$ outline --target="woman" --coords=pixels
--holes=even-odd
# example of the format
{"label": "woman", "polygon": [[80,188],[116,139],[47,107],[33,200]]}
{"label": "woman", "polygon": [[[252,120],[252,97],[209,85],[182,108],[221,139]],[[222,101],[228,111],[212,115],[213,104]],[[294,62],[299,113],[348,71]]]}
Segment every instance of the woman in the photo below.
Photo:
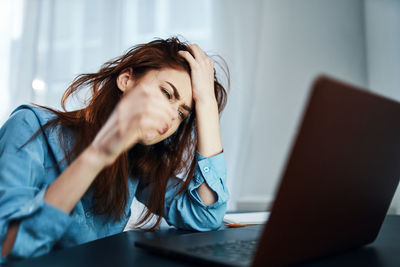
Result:
{"label": "woman", "polygon": [[[1,260],[8,258],[23,258],[41,255],[53,249],[71,246],[123,231],[130,215],[130,205],[134,197],[146,205],[148,210],[137,225],[145,223],[155,214],[159,216],[152,229],[158,226],[163,216],[169,224],[178,228],[205,231],[220,227],[226,208],[226,202],[229,196],[225,184],[225,164],[220,135],[219,114],[226,104],[226,91],[217,79],[211,59],[196,45],[188,45],[175,38],[165,40],[159,39],[146,44],[138,45],[119,58],[104,64],[98,72],[78,76],[63,95],[62,105],[65,110],[65,101],[80,89],[87,87],[92,91],[85,108],[75,111],[58,111],[45,107],[24,105],[16,109],[0,131],[0,238],[2,249]],[[179,179],[176,175],[183,175],[184,179]]]}

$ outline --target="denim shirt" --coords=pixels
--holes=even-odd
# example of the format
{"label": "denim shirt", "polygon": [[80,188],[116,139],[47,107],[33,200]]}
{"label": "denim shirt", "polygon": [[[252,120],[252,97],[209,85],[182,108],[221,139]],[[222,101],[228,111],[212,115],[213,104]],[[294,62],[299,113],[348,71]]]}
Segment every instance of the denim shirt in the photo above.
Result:
{"label": "denim shirt", "polygon": [[[58,132],[60,128],[47,128],[45,132],[23,146],[45,123],[54,118],[55,114],[45,109],[27,105],[23,105],[14,110],[11,116],[0,130],[0,249],[1,249],[11,221],[20,221],[19,228],[13,248],[7,258],[14,259],[33,257],[47,253],[54,249],[68,247],[122,232],[126,225],[131,213],[130,207],[134,197],[144,204],[147,198],[147,188],[140,185],[138,179],[129,178],[129,195],[125,211],[120,220],[116,221],[104,215],[93,214],[91,207],[94,206],[88,190],[69,214],[45,202],[44,195],[47,188],[63,171],[67,167],[67,163],[56,164],[64,159],[64,153],[59,142]],[[201,231],[215,230],[221,225],[229,196],[225,182],[226,176],[226,166],[223,152],[208,159],[196,152],[196,164],[194,176],[185,192],[176,196],[175,195],[181,184],[181,179],[173,177],[169,179],[165,198],[164,217],[167,223],[178,228]],[[204,181],[217,195],[217,202],[208,206],[204,204],[197,193],[197,189]],[[0,263],[7,260],[0,255]]]}

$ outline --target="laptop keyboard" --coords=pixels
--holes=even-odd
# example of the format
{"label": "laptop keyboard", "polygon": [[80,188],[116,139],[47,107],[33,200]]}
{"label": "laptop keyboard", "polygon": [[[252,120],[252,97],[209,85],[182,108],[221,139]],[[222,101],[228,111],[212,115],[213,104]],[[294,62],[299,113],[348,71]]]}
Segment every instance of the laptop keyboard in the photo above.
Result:
{"label": "laptop keyboard", "polygon": [[233,241],[221,242],[216,244],[194,247],[188,249],[188,252],[194,253],[203,257],[216,257],[225,259],[229,259],[229,261],[236,262],[248,262],[252,259],[257,247],[258,240],[235,240]]}

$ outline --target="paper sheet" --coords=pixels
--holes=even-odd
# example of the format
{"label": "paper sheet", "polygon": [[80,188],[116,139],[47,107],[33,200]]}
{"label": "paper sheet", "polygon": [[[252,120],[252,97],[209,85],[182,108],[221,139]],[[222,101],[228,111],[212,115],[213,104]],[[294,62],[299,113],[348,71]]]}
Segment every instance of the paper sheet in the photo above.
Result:
{"label": "paper sheet", "polygon": [[246,212],[242,213],[235,213],[227,214],[224,216],[224,220],[226,223],[235,224],[264,224],[268,219],[270,212]]}

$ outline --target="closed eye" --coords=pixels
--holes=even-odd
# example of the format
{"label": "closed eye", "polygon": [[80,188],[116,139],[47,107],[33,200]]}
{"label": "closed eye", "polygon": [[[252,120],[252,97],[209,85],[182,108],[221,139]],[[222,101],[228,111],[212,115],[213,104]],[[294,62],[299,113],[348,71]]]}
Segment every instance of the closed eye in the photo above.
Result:
{"label": "closed eye", "polygon": [[185,119],[185,116],[183,112],[179,110],[178,111],[179,115],[182,121],[183,120]]}
{"label": "closed eye", "polygon": [[[169,100],[173,99],[172,98],[172,96],[168,91],[168,90],[162,87],[161,88],[160,86],[161,90],[168,99]],[[185,116],[183,112],[179,110],[178,109],[178,113],[182,121],[183,120],[185,119]]]}
{"label": "closed eye", "polygon": [[162,92],[166,95],[166,96],[170,101],[172,99],[172,95],[164,88],[161,87]]}

